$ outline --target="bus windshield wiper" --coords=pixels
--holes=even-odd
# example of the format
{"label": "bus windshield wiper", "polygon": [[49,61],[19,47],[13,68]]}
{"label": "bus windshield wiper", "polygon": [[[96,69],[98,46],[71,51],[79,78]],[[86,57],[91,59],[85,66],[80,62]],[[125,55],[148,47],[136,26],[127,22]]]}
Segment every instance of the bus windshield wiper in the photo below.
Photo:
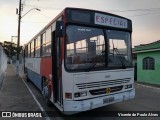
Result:
{"label": "bus windshield wiper", "polygon": [[89,71],[91,70],[95,67],[99,60],[97,59],[100,59],[101,56],[102,58],[104,53],[102,52],[101,54],[97,55],[94,57],[93,57],[89,59],[93,62],[91,62],[92,64],[89,68],[84,71],[90,72]]}
{"label": "bus windshield wiper", "polygon": [[117,48],[113,48],[113,52],[114,51],[117,53],[118,57],[118,58],[120,61],[122,65],[122,68],[125,69],[126,67],[125,62],[124,62],[122,57]]}

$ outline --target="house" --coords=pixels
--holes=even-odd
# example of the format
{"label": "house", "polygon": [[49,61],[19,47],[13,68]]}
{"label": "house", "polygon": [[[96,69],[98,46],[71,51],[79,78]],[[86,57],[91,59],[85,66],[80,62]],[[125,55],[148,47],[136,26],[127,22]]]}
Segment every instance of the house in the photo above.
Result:
{"label": "house", "polygon": [[137,67],[136,65],[137,71],[137,81],[142,82],[149,83],[153,84],[160,85],[160,40],[157,41],[152,43],[146,44],[142,44],[138,46],[135,46],[134,51],[133,49],[133,53],[137,54]]}

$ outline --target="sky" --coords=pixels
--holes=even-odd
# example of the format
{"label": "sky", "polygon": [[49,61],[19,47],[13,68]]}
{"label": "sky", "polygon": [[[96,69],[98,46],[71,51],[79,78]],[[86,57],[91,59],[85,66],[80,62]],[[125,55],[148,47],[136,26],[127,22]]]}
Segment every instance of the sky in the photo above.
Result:
{"label": "sky", "polygon": [[[21,22],[21,33],[20,44],[23,45],[33,38],[37,33],[55,17],[66,7],[74,7],[92,9],[108,12],[122,16],[128,18],[132,20],[133,27],[132,38],[132,45],[133,47],[137,45],[143,44],[147,44],[155,41],[160,40],[160,0],[96,0],[60,0],[22,0],[23,6],[22,16],[24,15],[26,16],[22,17]],[[16,8],[18,8],[19,4],[19,0],[0,0],[0,42],[7,41],[11,41],[11,36],[17,36],[18,26],[18,16],[16,13]],[[33,8],[37,8],[41,10],[42,11],[36,11],[35,9],[31,11],[27,14],[25,15],[28,11]],[[17,37],[13,37],[13,42],[17,41]]]}

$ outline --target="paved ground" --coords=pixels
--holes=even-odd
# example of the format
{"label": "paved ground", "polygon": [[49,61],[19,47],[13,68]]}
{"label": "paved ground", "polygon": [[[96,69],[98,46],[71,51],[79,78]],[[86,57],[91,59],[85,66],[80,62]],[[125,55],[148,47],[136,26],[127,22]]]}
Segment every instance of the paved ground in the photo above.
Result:
{"label": "paved ground", "polygon": [[3,85],[1,86],[0,95],[0,111],[40,111],[39,107],[37,105],[33,99],[31,95],[25,85],[22,80],[19,76],[16,76],[15,69],[16,68],[12,65],[8,65],[7,72],[6,70],[6,75],[3,81]]}
{"label": "paved ground", "polygon": [[0,74],[0,88],[1,90],[1,86],[4,78],[4,73],[2,74]]}

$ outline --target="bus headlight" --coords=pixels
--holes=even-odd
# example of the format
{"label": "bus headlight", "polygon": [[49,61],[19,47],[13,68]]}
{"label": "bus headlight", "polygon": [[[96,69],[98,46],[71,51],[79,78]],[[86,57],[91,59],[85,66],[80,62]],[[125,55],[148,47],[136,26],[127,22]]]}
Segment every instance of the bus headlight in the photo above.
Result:
{"label": "bus headlight", "polygon": [[79,97],[83,97],[87,96],[87,91],[82,91],[84,92],[78,92],[74,94],[74,97],[77,97],[75,98]]}

